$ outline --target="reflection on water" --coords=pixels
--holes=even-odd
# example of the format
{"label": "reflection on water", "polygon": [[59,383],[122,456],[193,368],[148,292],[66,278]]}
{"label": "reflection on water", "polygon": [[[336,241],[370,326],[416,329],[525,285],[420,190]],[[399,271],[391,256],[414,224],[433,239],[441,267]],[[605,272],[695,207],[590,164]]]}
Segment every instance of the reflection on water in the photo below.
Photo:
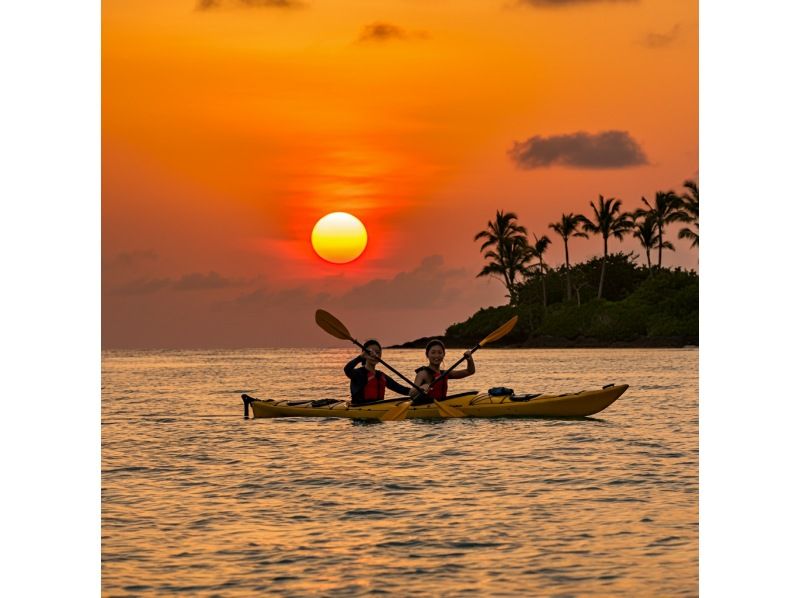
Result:
{"label": "reflection on water", "polygon": [[[453,392],[501,385],[528,392],[567,392],[617,382],[632,385],[612,407],[591,418],[576,420],[512,419],[368,423],[334,419],[242,420],[241,392],[261,397],[343,397],[348,388],[341,368],[353,353],[341,350],[263,350],[200,352],[106,352],[103,359],[103,595],[194,595],[249,596],[259,593],[279,596],[397,594],[406,596],[517,595],[696,595],[698,591],[697,350],[484,350],[476,355],[477,375],[452,383]],[[384,358],[402,371],[412,372],[421,350],[386,350]]]}

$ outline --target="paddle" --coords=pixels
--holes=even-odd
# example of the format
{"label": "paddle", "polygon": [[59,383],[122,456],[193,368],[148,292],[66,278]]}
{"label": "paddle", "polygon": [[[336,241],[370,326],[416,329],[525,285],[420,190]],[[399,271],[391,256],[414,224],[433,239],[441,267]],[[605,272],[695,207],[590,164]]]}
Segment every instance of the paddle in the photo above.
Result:
{"label": "paddle", "polygon": [[[472,354],[486,344],[496,341],[508,334],[514,327],[519,319],[516,315],[482,340],[470,350],[470,354]],[[461,363],[466,359],[466,356],[462,356],[442,374],[436,377],[429,386],[429,390],[439,381],[443,379],[449,374]]]}
{"label": "paddle", "polygon": [[[351,335],[345,325],[331,314],[319,308],[315,314],[316,323],[324,330],[336,338],[349,341],[366,351],[365,347]],[[406,413],[410,406],[410,401],[404,401],[386,412],[380,419],[384,421],[394,421],[404,419]],[[443,417],[466,417],[462,411],[454,407],[442,403],[431,397]],[[409,384],[423,396],[428,397],[427,393],[401,373],[379,358],[378,361]]]}
{"label": "paddle", "polygon": [[[470,355],[486,344],[498,340],[508,334],[514,327],[519,319],[516,315],[482,340],[474,347],[470,350]],[[445,379],[447,375],[453,371],[458,365],[467,358],[463,356],[442,374],[434,379],[429,386],[428,391],[439,381]],[[443,407],[458,412],[458,415],[448,414],[449,417],[465,417],[466,415],[461,410],[449,405],[440,404],[434,398],[434,401],[440,409],[440,413],[447,410],[441,408]],[[398,415],[391,413],[393,419],[403,419],[410,404],[408,400],[404,411],[399,409],[404,406],[402,403],[396,407],[391,411],[397,411]],[[388,414],[381,419],[389,420]]]}

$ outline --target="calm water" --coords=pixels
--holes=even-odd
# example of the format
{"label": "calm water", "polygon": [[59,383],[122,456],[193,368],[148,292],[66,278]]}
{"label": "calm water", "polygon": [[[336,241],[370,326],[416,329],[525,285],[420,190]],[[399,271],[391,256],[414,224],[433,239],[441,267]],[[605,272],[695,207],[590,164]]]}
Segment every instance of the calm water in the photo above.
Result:
{"label": "calm water", "polygon": [[[353,350],[289,350],[109,352],[103,354],[102,472],[103,595],[330,596],[377,595],[438,596],[690,596],[698,594],[698,350],[484,350],[476,355],[477,375],[452,383],[453,392],[507,385],[520,392],[570,392],[614,382],[631,384],[631,389],[606,411],[585,420],[484,420],[408,421],[367,424],[335,419],[242,420],[241,391],[260,397],[344,397],[347,386],[341,369]],[[386,350],[383,357],[403,372],[419,364],[421,350]]]}

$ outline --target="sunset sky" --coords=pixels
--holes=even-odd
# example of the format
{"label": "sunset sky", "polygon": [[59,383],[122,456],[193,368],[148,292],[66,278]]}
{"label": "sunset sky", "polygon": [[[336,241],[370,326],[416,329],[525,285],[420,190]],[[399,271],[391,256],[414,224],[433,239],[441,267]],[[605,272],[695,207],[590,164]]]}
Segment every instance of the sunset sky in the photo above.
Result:
{"label": "sunset sky", "polygon": [[[439,333],[483,306],[504,304],[504,288],[499,281],[474,277],[484,264],[473,237],[499,209],[516,212],[529,231],[555,240],[544,259],[554,267],[563,261],[563,246],[547,227],[565,212],[586,213],[598,194],[622,198],[624,209],[634,209],[658,190],[679,190],[684,179],[698,177],[698,25],[696,0],[370,0],[105,0],[102,19],[102,170],[103,346],[107,348],[198,347],[341,346],[314,325],[313,311],[320,306],[338,316],[358,338],[377,337],[387,344]],[[349,264],[330,264],[317,256],[310,245],[311,230],[322,215],[342,211],[358,216],[370,237],[364,254]],[[665,265],[697,268],[697,251],[676,237],[677,225],[668,235],[678,251],[665,253]],[[602,240],[591,237],[570,241],[572,262],[601,253]],[[610,242],[610,250],[640,250],[634,239]]]}

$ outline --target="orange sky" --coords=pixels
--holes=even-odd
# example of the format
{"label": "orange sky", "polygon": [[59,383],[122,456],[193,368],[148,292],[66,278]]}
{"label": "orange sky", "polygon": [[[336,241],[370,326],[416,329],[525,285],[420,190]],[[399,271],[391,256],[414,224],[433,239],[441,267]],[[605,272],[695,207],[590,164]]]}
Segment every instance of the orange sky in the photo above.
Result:
{"label": "orange sky", "polygon": [[[475,278],[483,263],[473,236],[498,209],[516,211],[522,224],[541,236],[563,211],[585,212],[598,194],[619,197],[628,210],[657,190],[678,189],[684,179],[697,176],[698,100],[697,2],[693,0],[463,0],[457,3],[434,0],[261,0],[106,0],[103,4],[103,347],[215,347],[332,345],[337,342],[314,327],[313,309],[324,306],[342,318],[355,334],[394,342],[437,333],[481,307],[504,302],[500,282]],[[580,132],[595,136],[605,131],[618,131],[644,154],[643,165],[624,158],[610,167],[586,162],[522,168],[507,153],[514,144],[540,135],[567,152]],[[315,256],[308,240],[315,221],[330,211],[348,211],[365,222],[370,245],[356,263],[332,265]],[[669,234],[679,251],[665,255],[666,264],[697,268],[697,252]],[[571,260],[578,261],[601,251],[600,239],[571,241]],[[560,243],[554,243],[545,259],[554,266],[564,260]],[[633,239],[610,248],[637,249]]]}

